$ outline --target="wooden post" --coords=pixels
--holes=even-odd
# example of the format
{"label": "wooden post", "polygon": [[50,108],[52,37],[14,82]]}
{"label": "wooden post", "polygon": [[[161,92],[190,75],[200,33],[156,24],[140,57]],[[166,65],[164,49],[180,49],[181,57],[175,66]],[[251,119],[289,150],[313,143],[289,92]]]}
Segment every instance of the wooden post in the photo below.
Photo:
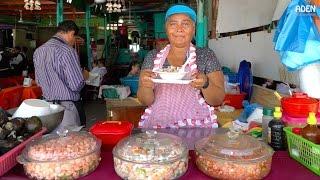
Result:
{"label": "wooden post", "polygon": [[196,33],[196,46],[199,47],[204,47],[205,45],[204,38],[205,32],[204,34],[205,29],[204,24],[204,0],[198,0],[197,3],[197,16]]}
{"label": "wooden post", "polygon": [[63,7],[63,0],[57,0],[56,9],[56,25],[58,26],[61,21],[62,23],[63,19],[63,10],[64,12]]}
{"label": "wooden post", "polygon": [[86,10],[85,15],[86,32],[86,46],[88,59],[87,60],[88,64],[88,68],[91,69],[92,63],[91,65],[92,59],[92,54],[90,40],[90,29],[89,22],[91,15],[90,7],[87,3],[85,10]]}
{"label": "wooden post", "polygon": [[212,22],[211,37],[212,39],[216,39],[217,38],[216,25],[218,12],[218,8],[219,0],[213,0],[212,5]]}
{"label": "wooden post", "polygon": [[107,17],[105,13],[104,16],[104,43],[105,41],[104,50],[105,55],[104,53],[105,59],[106,62],[108,55],[107,46],[108,48],[108,42],[107,31],[106,27],[107,29]]}

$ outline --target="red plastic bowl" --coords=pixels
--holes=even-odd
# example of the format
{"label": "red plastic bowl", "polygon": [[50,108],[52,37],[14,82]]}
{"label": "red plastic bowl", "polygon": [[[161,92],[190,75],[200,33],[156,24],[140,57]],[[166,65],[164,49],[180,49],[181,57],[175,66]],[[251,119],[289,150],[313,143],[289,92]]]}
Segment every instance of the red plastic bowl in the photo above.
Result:
{"label": "red plastic bowl", "polygon": [[319,101],[317,99],[308,97],[307,94],[303,93],[294,93],[292,97],[283,97],[281,100],[281,105],[284,113],[292,117],[308,117],[309,112],[319,113],[318,112]]}
{"label": "red plastic bowl", "polygon": [[242,93],[240,94],[225,94],[224,103],[225,104],[231,106],[232,106],[237,109],[239,109],[243,108],[243,107],[242,103],[246,95],[246,93]]}
{"label": "red plastic bowl", "polygon": [[102,121],[104,122],[99,122],[95,124],[90,128],[90,132],[102,141],[102,148],[106,150],[110,150],[122,139],[130,135],[134,126],[131,122],[125,121]]}

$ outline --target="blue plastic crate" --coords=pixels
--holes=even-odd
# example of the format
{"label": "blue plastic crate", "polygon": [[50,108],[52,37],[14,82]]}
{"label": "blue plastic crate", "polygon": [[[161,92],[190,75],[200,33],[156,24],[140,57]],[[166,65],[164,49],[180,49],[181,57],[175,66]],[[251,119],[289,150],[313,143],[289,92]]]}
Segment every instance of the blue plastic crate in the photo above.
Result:
{"label": "blue plastic crate", "polygon": [[139,82],[139,77],[137,76],[131,76],[133,77],[128,77],[120,78],[121,84],[127,86],[129,86],[130,87],[131,95],[136,95],[137,93]]}
{"label": "blue plastic crate", "polygon": [[238,75],[239,74],[235,73],[233,74],[227,74],[229,79],[229,82],[232,83],[238,83],[239,82]]}

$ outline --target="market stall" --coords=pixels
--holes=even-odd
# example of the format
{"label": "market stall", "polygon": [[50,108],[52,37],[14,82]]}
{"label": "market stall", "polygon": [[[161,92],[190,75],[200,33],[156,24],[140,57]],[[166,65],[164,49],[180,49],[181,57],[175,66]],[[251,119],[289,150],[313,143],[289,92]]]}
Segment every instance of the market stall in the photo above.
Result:
{"label": "market stall", "polygon": [[[289,179],[293,177],[300,179],[307,179],[309,180],[318,179],[318,176],[314,174],[301,165],[297,162],[289,157],[288,152],[284,151],[279,151],[274,153],[272,160],[271,170],[269,174],[264,179]],[[86,176],[80,179],[100,179],[106,177],[113,179],[121,179],[117,174],[114,168],[113,156],[111,151],[101,150],[101,161],[97,168],[93,172]],[[197,168],[196,161],[196,156],[195,151],[191,147],[188,154],[189,159],[188,166],[185,173],[179,179],[212,179],[203,173]],[[3,176],[3,178],[10,179],[17,179],[22,180],[27,178],[21,165],[17,165],[17,166]],[[208,129],[194,129],[190,131],[191,136],[197,136],[197,138],[193,137],[194,141],[201,138],[201,136],[197,135],[198,133],[203,135],[218,134],[225,132],[221,129],[216,130]],[[178,130],[161,130],[161,132],[166,132],[175,135],[177,135],[182,132]],[[135,130],[134,133],[141,131],[139,130]],[[242,173],[239,170],[240,175]],[[184,130],[187,132],[189,130]]]}

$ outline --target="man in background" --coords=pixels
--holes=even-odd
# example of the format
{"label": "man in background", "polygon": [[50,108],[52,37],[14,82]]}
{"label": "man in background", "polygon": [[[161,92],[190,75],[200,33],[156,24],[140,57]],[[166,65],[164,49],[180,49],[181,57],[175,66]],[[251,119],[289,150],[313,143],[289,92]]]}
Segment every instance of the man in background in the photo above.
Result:
{"label": "man in background", "polygon": [[86,119],[82,104],[80,97],[80,92],[85,84],[85,79],[87,79],[88,74],[82,72],[78,55],[76,51],[73,47],[76,39],[75,37],[79,30],[78,26],[71,20],[67,20],[60,23],[57,29],[57,33],[43,45],[36,49],[33,59],[35,68],[35,75],[36,81],[41,88],[42,88],[43,96],[47,101],[58,103],[65,107],[64,117],[61,123],[56,130],[61,130],[65,127],[72,127],[86,124]]}
{"label": "man in background", "polygon": [[26,69],[26,60],[27,62],[26,56],[21,49],[21,47],[15,47],[15,48],[14,52],[15,56],[10,62],[10,66],[13,67],[16,75],[21,75],[21,74],[24,69]]}

